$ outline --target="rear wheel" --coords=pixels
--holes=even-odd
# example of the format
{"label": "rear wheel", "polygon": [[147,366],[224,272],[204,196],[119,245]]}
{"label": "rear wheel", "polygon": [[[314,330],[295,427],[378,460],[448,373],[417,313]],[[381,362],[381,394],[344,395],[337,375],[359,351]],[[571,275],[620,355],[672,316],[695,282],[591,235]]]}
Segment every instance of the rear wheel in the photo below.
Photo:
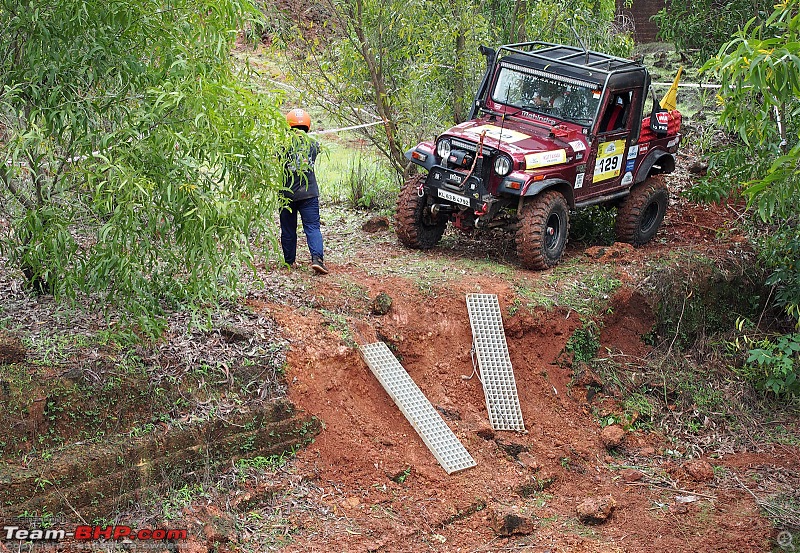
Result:
{"label": "rear wheel", "polygon": [[520,226],[516,236],[516,247],[518,256],[523,266],[528,269],[541,270],[551,268],[559,262],[565,250],[568,238],[569,226],[569,209],[565,198],[561,193],[551,190],[540,194],[522,208],[519,214]]}
{"label": "rear wheel", "polygon": [[430,249],[438,244],[446,228],[447,220],[444,216],[434,216],[431,212],[430,207],[433,203],[428,195],[419,196],[419,191],[426,178],[425,174],[418,174],[408,178],[398,196],[396,219],[396,233],[401,243],[406,246],[417,249]]}
{"label": "rear wheel", "polygon": [[629,243],[635,246],[640,246],[650,241],[655,235],[663,222],[669,199],[668,190],[662,176],[656,175],[642,183],[633,187],[618,210],[616,221],[616,233],[619,241]]}

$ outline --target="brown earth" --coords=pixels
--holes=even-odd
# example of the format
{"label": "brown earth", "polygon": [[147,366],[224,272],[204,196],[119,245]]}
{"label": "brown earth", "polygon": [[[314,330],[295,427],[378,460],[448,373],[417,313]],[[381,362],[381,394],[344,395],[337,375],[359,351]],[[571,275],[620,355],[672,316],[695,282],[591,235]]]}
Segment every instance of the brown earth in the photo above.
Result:
{"label": "brown earth", "polygon": [[[325,429],[315,442],[298,454],[293,466],[294,475],[314,484],[306,499],[318,507],[290,513],[296,531],[286,551],[493,551],[508,550],[614,552],[768,551],[775,532],[741,484],[714,474],[745,470],[755,463],[749,453],[685,462],[666,455],[669,444],[656,433],[628,432],[623,445],[609,453],[602,444],[600,425],[582,388],[574,386],[572,369],[559,359],[570,336],[582,323],[577,315],[565,309],[513,309],[518,296],[509,281],[476,271],[431,287],[420,286],[413,275],[393,276],[372,273],[386,261],[409,255],[386,236],[383,241],[365,240],[345,259],[329,256],[332,275],[319,279],[302,270],[289,278],[311,280],[315,311],[254,300],[250,306],[275,317],[288,334],[291,343],[288,359],[289,398],[301,409],[322,419]],[[498,295],[527,431],[520,433],[491,431],[480,381],[472,375],[471,332],[464,297],[473,291]],[[478,466],[448,476],[366,366],[352,340],[361,344],[384,340],[476,461]],[[726,206],[699,207],[681,202],[680,209],[672,209],[654,244],[638,250],[571,247],[568,257],[615,265],[615,277],[630,283],[636,267],[676,249],[692,248],[710,255],[745,244],[745,240],[725,229],[734,209]],[[610,300],[612,314],[605,318],[600,339],[603,347],[636,360],[647,356],[650,348],[641,339],[655,322],[652,310],[635,287],[624,285]],[[591,497],[616,506],[605,524],[581,524],[575,508]],[[762,456],[762,462],[796,474],[800,467],[797,448],[784,447]],[[450,271],[447,256],[475,257],[466,246],[413,255],[434,259]],[[371,315],[368,299],[387,293],[394,301],[386,316]],[[512,512],[525,533],[498,531],[496,521]],[[352,335],[343,336],[322,313],[343,313]],[[366,297],[356,302],[348,292],[356,282]],[[512,269],[534,280],[548,273],[532,274]],[[505,263],[514,266],[513,254],[503,254]],[[637,478],[622,477],[633,465]]]}
{"label": "brown earth", "polygon": [[[664,226],[651,244],[637,250],[618,244],[608,247],[571,243],[563,264],[554,270],[537,273],[520,269],[510,238],[502,233],[465,237],[447,233],[439,249],[414,253],[399,246],[390,228],[361,228],[370,217],[325,208],[323,218],[330,275],[318,278],[306,267],[291,272],[268,266],[258,269],[269,291],[251,294],[246,304],[256,313],[250,324],[289,342],[285,365],[289,400],[304,414],[319,417],[324,431],[281,469],[257,471],[252,479],[223,471],[219,487],[185,506],[179,519],[165,520],[150,512],[146,519],[152,527],[189,528],[189,540],[176,545],[181,552],[289,550],[293,551],[531,551],[605,553],[727,551],[747,552],[770,551],[777,533],[760,511],[754,498],[800,488],[798,447],[753,442],[748,450],[725,454],[709,443],[706,455],[693,456],[657,431],[629,431],[604,442],[598,413],[619,413],[618,399],[606,395],[603,381],[564,353],[568,339],[585,324],[581,314],[557,301],[555,307],[538,306],[524,291],[536,288],[552,298],[580,285],[582,276],[596,273],[622,282],[598,314],[600,354],[622,359],[632,367],[645,366],[653,352],[642,339],[655,325],[654,311],[639,286],[644,267],[687,249],[711,258],[736,257],[747,251],[747,240],[728,223],[739,216],[738,206],[696,206],[675,195]],[[465,295],[474,292],[498,295],[526,428],[525,432],[495,432],[490,428],[481,383],[474,375]],[[474,467],[448,476],[362,360],[357,345],[384,340],[478,464]],[[392,300],[384,316],[374,314],[374,299],[383,293]],[[674,176],[670,186],[680,189],[680,176]]]}

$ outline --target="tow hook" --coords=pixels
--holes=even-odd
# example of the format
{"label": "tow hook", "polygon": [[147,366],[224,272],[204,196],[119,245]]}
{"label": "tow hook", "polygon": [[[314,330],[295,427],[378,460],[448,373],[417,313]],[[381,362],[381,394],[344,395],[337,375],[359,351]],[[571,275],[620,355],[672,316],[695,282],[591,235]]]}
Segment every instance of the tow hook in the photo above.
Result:
{"label": "tow hook", "polygon": [[480,217],[484,215],[488,212],[488,205],[487,203],[483,203],[480,209],[475,211],[475,216]]}

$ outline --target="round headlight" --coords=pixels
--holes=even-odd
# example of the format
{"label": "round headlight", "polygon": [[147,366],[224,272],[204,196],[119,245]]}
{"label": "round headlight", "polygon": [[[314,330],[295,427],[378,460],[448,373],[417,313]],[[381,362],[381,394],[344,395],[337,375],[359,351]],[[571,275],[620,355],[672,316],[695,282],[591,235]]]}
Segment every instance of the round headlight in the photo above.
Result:
{"label": "round headlight", "polygon": [[437,147],[437,153],[439,157],[446,161],[449,157],[451,152],[451,141],[447,139],[443,139],[438,142]]}
{"label": "round headlight", "polygon": [[502,177],[506,176],[511,172],[512,168],[512,163],[511,159],[506,156],[502,155],[496,158],[494,164],[494,169],[497,174]]}

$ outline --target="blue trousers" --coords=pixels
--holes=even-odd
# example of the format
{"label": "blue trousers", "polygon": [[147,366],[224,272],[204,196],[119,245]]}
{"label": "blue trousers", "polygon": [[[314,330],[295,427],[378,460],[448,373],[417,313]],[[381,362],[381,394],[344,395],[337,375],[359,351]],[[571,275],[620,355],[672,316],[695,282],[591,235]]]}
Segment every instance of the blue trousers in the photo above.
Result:
{"label": "blue trousers", "polygon": [[293,200],[280,212],[281,244],[285,262],[290,265],[294,263],[296,258],[297,236],[297,215],[300,215],[309,250],[312,257],[323,258],[323,241],[320,226],[319,204],[318,197],[299,200]]}

